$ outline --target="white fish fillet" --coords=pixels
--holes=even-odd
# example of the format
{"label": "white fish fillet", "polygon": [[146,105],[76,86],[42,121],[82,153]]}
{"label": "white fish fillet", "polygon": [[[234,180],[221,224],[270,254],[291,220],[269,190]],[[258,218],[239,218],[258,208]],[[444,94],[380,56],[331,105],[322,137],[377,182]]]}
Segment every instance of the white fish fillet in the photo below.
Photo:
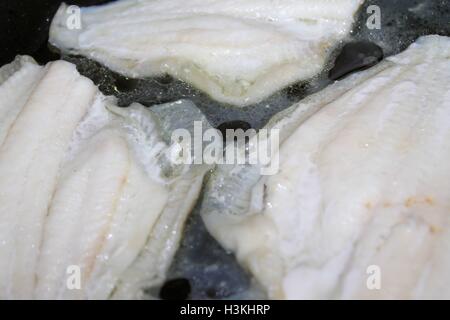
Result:
{"label": "white fish fillet", "polygon": [[0,285],[2,296],[22,298],[30,296],[33,289],[34,275],[30,270],[35,270],[41,238],[42,222],[47,214],[49,203],[55,188],[58,172],[73,131],[91,104],[97,90],[90,80],[80,77],[74,66],[64,62],[56,62],[44,70],[44,77],[30,94],[10,128],[0,148],[0,260],[1,266]]}
{"label": "white fish fillet", "polygon": [[218,101],[239,106],[243,106],[257,102],[295,81],[309,78],[320,72],[331,48],[350,32],[354,14],[362,1],[357,0],[185,0],[123,0],[91,8],[82,8],[80,18],[80,28],[76,28],[76,12],[63,3],[53,20],[50,31],[50,42],[64,51],[84,55],[104,64],[113,70],[132,77],[144,77],[167,73],[194,85]]}
{"label": "white fish fillet", "polygon": [[276,117],[267,127],[281,129],[281,143],[279,151],[280,170],[276,175],[262,177],[253,167],[221,167],[212,182],[203,207],[203,218],[210,232],[246,266],[266,289],[269,297],[293,299],[306,298],[450,298],[450,161],[450,87],[450,37],[428,36],[420,39],[399,55],[391,57],[372,69],[351,76],[302,101]]}
{"label": "white fish fillet", "polygon": [[0,101],[0,144],[1,146],[12,124],[21,110],[30,92],[38,81],[43,75],[41,68],[33,60],[25,56],[16,60],[12,63],[4,66],[0,69],[0,95],[2,98]]}
{"label": "white fish fillet", "polygon": [[[90,80],[79,75],[74,65],[59,60],[41,68],[30,57],[18,57],[14,62],[0,69],[0,124],[1,130],[0,152],[0,297],[8,299],[104,299],[110,297],[113,291],[127,285],[131,274],[137,283],[120,298],[142,297],[142,290],[149,285],[158,285],[162,281],[178,244],[184,222],[198,195],[202,179],[209,166],[184,166],[180,168],[172,167],[165,157],[170,142],[163,139],[159,116],[136,104],[124,109],[116,108],[114,99],[104,97]],[[69,286],[71,265],[80,269],[80,290],[74,290]],[[191,121],[188,113],[198,112],[192,104],[182,101],[176,105],[187,113],[183,121]],[[155,271],[150,274],[133,274],[139,267]],[[193,185],[192,191],[185,188],[186,184]],[[158,248],[148,254],[148,247]],[[177,202],[169,202],[173,198],[178,198]],[[164,109],[158,106],[154,110]]]}

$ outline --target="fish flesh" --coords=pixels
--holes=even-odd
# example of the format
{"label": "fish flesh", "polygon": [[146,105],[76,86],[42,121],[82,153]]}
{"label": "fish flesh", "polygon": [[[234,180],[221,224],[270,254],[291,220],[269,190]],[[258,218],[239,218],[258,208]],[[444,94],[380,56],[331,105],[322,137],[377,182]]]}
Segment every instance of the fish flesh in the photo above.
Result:
{"label": "fish flesh", "polygon": [[145,77],[167,74],[191,84],[205,92],[217,101],[241,107],[258,102],[286,86],[295,82],[313,77],[321,71],[331,50],[349,33],[353,22],[353,17],[363,0],[250,0],[245,1],[235,0],[122,0],[104,5],[79,9],[62,4],[51,23],[49,42],[66,53],[80,54],[97,61],[115,71],[130,77]]}
{"label": "fish flesh", "polygon": [[[74,67],[64,63],[56,63],[41,71],[41,79],[25,92],[28,96],[22,97],[12,94],[12,98],[23,102],[19,112],[8,112],[4,117],[6,130],[0,150],[0,227],[0,261],[2,273],[0,277],[0,289],[2,297],[30,298],[34,276],[32,272],[36,266],[42,223],[47,211],[64,153],[70,142],[72,132],[87,110],[95,96],[95,88],[89,80],[79,76]],[[32,76],[28,72],[20,73],[11,75],[12,81],[17,74],[17,78]],[[8,103],[5,107],[17,107]],[[0,100],[4,102],[6,100],[3,96]],[[8,80],[1,85],[8,85]],[[10,93],[6,87],[6,94]]]}
{"label": "fish flesh", "polygon": [[[210,166],[173,162],[170,134],[173,125],[183,128],[195,120],[206,122],[205,118],[193,104],[186,100],[153,107],[151,111],[138,104],[133,104],[127,108],[118,108],[114,97],[105,97],[91,81],[78,73],[74,65],[64,61],[56,61],[40,67],[31,57],[22,56],[0,69],[0,214],[0,297],[4,299],[109,299],[115,291],[121,299],[144,298],[144,288],[160,285],[164,278],[181,236],[183,225],[199,194],[204,175]],[[168,111],[176,106],[184,116],[180,119]]]}
{"label": "fish flesh", "polygon": [[271,298],[300,299],[383,299],[450,298],[450,187],[450,82],[450,38],[433,35],[420,38],[402,53],[388,58],[373,68],[350,76],[303,100],[273,118],[267,125],[266,129],[278,129],[281,141],[278,150],[279,170],[276,174],[263,176],[256,165],[220,165],[210,180],[202,207],[202,217],[209,231],[227,249],[234,252],[238,260],[249,269]]}

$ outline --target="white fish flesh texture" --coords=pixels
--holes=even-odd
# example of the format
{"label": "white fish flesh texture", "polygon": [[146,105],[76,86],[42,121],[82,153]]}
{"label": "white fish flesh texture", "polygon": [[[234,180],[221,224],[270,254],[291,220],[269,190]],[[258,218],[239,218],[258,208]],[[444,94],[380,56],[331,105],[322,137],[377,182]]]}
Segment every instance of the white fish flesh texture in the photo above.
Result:
{"label": "white fish flesh texture", "polygon": [[261,176],[255,166],[221,166],[212,179],[202,208],[204,220],[210,232],[228,249],[234,252],[241,263],[249,269],[271,298],[302,299],[379,299],[450,298],[450,176],[450,59],[450,37],[426,36],[419,39],[404,52],[388,58],[373,68],[350,76],[307,98],[278,115],[267,125],[268,129],[280,129],[279,172],[270,176]]}
{"label": "white fish flesh texture", "polygon": [[99,6],[82,8],[80,13],[63,3],[52,21],[49,42],[67,53],[80,54],[100,62],[115,71],[130,77],[147,77],[166,73],[189,83],[202,90],[218,101],[238,106],[243,106],[258,102],[291,83],[312,77],[321,71],[331,49],[350,32],[354,15],[362,1],[357,0],[206,0],[123,0]]}
{"label": "white fish flesh texture", "polygon": [[[198,195],[207,166],[197,165],[175,165],[169,160],[170,142],[165,140],[163,128],[169,128],[167,112],[173,105],[155,106],[153,113],[137,103],[123,109],[115,106],[115,98],[103,96],[92,82],[78,73],[74,65],[63,61],[53,62],[44,67],[38,65],[29,57],[20,57],[0,70],[0,299],[111,299],[114,292],[121,299],[141,298],[146,287],[161,284],[180,238],[184,222]],[[183,121],[192,121],[189,116],[202,116],[193,104],[187,101],[179,101],[176,108],[184,113]]]}

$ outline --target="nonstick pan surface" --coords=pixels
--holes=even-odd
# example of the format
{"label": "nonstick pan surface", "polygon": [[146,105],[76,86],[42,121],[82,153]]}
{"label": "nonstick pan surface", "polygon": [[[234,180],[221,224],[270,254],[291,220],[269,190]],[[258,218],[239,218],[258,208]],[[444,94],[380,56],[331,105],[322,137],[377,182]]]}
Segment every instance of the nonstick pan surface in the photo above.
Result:
{"label": "nonstick pan surface", "polygon": [[[18,54],[29,54],[41,64],[62,58],[75,63],[80,72],[94,81],[103,93],[117,96],[120,105],[125,107],[132,102],[139,102],[149,107],[153,105],[185,98],[192,100],[205,113],[212,125],[222,130],[229,128],[260,128],[276,113],[349,73],[369,67],[387,56],[395,54],[403,50],[421,35],[436,34],[450,36],[450,0],[367,0],[358,12],[350,37],[337,47],[321,74],[314,78],[288,87],[259,103],[241,109],[218,103],[189,85],[168,76],[146,79],[129,79],[114,73],[97,63],[82,57],[72,56],[62,56],[48,46],[48,32],[51,19],[62,1],[50,0],[0,0],[0,66],[9,62]],[[201,196],[196,208],[192,212],[185,229],[182,242],[170,269],[167,283],[161,288],[148,288],[149,293],[165,299],[206,299],[259,298],[264,296],[257,291],[247,289],[251,286],[251,278],[237,263],[233,255],[224,251],[207,232],[198,214],[198,205],[201,201]],[[381,28],[372,30],[365,27],[369,15],[366,8],[370,5],[378,5],[381,10]],[[95,5],[110,2],[104,0],[66,1],[64,2],[81,6]]]}

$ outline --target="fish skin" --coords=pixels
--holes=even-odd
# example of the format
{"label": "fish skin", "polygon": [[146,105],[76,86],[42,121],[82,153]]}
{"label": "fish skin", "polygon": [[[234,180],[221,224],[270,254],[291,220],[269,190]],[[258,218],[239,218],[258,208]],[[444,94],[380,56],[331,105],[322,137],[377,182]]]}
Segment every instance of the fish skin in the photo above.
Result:
{"label": "fish skin", "polygon": [[[209,231],[247,267],[265,288],[270,298],[302,299],[391,299],[450,298],[449,255],[450,165],[444,159],[450,158],[450,37],[427,36],[420,38],[405,51],[384,61],[371,69],[353,75],[300,102],[274,118],[266,128],[280,128],[279,172],[271,176],[250,175],[251,179],[230,178],[226,175],[234,169],[220,168],[211,183],[202,210],[203,219]],[[369,266],[379,267],[381,272],[381,286],[379,290],[370,290],[367,286]],[[235,195],[223,187],[213,186],[228,179],[237,185],[247,185]],[[221,197],[235,200],[236,206],[221,202]],[[239,176],[245,176],[246,168],[235,168]],[[264,195],[259,198],[253,196],[260,193]]]}
{"label": "fish skin", "polygon": [[115,71],[130,77],[148,77],[166,73],[191,84],[208,94],[217,101],[241,107],[258,102],[293,82],[310,78],[320,72],[330,51],[350,30],[354,15],[362,0],[327,0],[313,1],[283,0],[279,1],[261,0],[240,1],[236,0],[180,0],[170,1],[148,0],[123,0],[114,3],[80,9],[81,29],[69,29],[66,22],[72,18],[68,5],[62,4],[51,24],[49,42],[65,52],[84,55],[105,65]]}

